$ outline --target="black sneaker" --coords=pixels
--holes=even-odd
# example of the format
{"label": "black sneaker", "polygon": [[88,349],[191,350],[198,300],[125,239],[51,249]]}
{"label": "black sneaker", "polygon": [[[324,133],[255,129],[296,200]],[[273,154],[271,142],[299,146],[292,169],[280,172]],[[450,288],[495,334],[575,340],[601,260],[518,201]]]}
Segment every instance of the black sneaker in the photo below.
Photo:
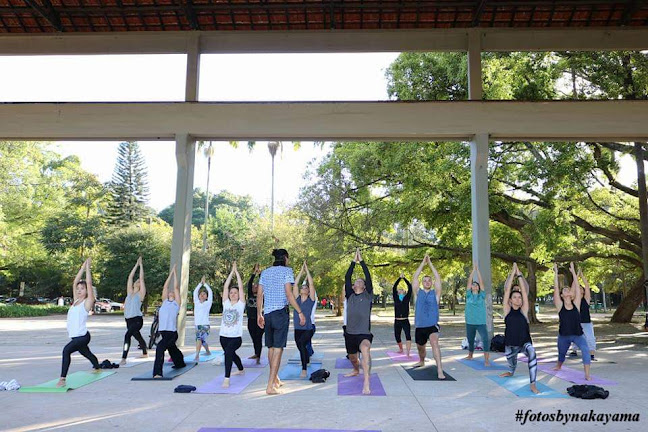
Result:
{"label": "black sneaker", "polygon": [[578,357],[578,353],[576,351],[572,351],[569,353],[569,357]]}

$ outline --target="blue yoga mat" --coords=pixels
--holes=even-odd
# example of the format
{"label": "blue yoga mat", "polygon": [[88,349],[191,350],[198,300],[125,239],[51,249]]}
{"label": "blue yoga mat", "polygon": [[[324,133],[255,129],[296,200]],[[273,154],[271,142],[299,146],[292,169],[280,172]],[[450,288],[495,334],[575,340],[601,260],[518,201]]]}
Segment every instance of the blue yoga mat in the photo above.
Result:
{"label": "blue yoga mat", "polygon": [[[315,363],[322,364],[324,358],[324,354],[322,353],[314,353],[310,358],[310,363]],[[295,355],[294,353],[289,359],[287,363],[292,364],[296,363],[301,364],[301,361],[300,356],[298,351]]]}
{"label": "blue yoga mat", "polygon": [[504,377],[500,377],[496,375],[490,376],[489,374],[488,378],[497,384],[518,396],[524,398],[568,398],[569,396],[553,389],[542,383],[536,381],[536,385],[541,394],[534,394],[529,387],[529,380],[528,375],[522,376]]}
{"label": "blue yoga mat", "polygon": [[301,365],[295,364],[287,364],[284,368],[279,371],[279,378],[282,380],[308,380],[311,374],[321,368],[321,364],[314,364],[308,365],[307,370],[307,374],[306,378],[301,378],[300,374],[302,370]]}
{"label": "blue yoga mat", "polygon": [[493,371],[497,370],[506,371],[510,368],[506,365],[491,361],[491,366],[485,368],[483,358],[478,359],[469,360],[465,359],[459,359],[458,361],[463,364],[475,370],[482,371]]}

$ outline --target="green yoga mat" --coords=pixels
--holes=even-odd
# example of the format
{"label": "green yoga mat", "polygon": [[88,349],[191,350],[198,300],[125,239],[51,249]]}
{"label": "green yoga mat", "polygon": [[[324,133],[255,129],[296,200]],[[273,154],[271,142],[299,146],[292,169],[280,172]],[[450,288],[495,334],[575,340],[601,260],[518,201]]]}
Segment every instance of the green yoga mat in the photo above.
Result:
{"label": "green yoga mat", "polygon": [[70,390],[76,389],[107,377],[116,373],[115,371],[107,370],[99,373],[83,372],[84,371],[76,372],[67,376],[66,382],[66,386],[62,387],[55,387],[59,380],[58,378],[35,386],[27,386],[19,388],[19,392],[32,393],[64,393]]}

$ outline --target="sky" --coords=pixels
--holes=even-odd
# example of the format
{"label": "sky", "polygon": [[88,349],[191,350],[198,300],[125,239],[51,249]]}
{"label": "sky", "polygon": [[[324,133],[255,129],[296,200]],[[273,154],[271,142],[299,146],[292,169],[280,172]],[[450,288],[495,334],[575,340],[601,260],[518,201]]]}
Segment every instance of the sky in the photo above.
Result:
{"label": "sky", "polygon": [[[399,53],[338,54],[256,54],[202,55],[201,61],[199,101],[366,101],[388,100],[385,71]],[[95,101],[182,101],[184,97],[184,79],[186,60],[184,55],[121,55],[117,56],[50,56],[0,57],[0,102]],[[265,142],[259,142],[250,153],[245,142],[235,148],[226,142],[214,142],[215,152],[212,163],[209,191],[227,190],[238,195],[250,195],[258,205],[270,205],[271,160]],[[297,151],[287,141],[275,160],[276,186],[276,202],[279,208],[295,202],[304,183],[304,175],[309,164],[322,158],[328,150],[305,141]],[[147,164],[151,206],[158,211],[173,203],[175,195],[175,142],[143,141],[140,146]],[[105,182],[111,179],[117,154],[118,142],[94,142],[58,142],[55,146],[63,156],[78,155],[84,169],[97,175],[100,181]],[[196,154],[194,187],[206,188],[207,160],[202,154]],[[631,185],[636,177],[634,161],[628,156],[623,160],[620,181]]]}

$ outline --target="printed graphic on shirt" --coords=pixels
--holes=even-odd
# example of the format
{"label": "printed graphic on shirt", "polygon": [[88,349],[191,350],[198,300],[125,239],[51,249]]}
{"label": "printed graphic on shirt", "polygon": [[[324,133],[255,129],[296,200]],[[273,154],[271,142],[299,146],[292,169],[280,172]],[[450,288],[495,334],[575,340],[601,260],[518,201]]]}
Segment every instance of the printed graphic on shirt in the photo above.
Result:
{"label": "printed graphic on shirt", "polygon": [[238,309],[234,308],[226,308],[223,312],[222,325],[226,327],[234,327],[241,318],[240,314]]}

